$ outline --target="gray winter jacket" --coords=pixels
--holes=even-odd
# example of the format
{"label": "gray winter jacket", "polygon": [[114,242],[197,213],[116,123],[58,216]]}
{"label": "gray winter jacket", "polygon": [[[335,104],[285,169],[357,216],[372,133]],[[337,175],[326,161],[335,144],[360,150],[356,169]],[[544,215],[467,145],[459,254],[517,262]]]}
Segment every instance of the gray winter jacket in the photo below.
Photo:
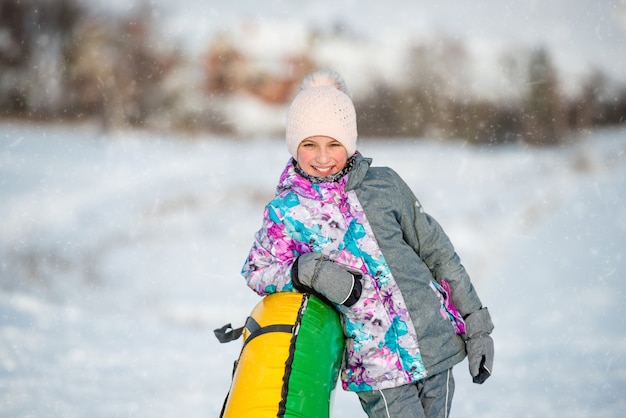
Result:
{"label": "gray winter jacket", "polygon": [[465,355],[465,345],[463,339],[456,334],[440,313],[441,301],[433,296],[431,285],[433,279],[438,283],[445,279],[450,285],[452,303],[464,317],[480,309],[482,304],[451,242],[440,225],[426,213],[410,188],[392,169],[384,167],[370,167],[371,159],[361,157],[348,179],[346,190],[354,190],[359,199],[379,245],[389,265],[393,276],[400,289],[416,330],[423,362],[429,376],[444,371],[461,361]]}

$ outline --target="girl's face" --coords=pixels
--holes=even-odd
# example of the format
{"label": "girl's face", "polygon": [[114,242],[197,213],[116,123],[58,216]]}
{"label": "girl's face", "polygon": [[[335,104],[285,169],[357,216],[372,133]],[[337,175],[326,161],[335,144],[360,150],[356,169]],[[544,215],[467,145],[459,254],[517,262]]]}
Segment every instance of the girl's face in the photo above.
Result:
{"label": "girl's face", "polygon": [[341,171],[346,165],[348,157],[346,148],[338,141],[332,138],[324,136],[315,136],[304,139],[299,145],[297,151],[297,160],[298,164],[303,171],[308,174],[315,177],[323,177],[335,174]]}

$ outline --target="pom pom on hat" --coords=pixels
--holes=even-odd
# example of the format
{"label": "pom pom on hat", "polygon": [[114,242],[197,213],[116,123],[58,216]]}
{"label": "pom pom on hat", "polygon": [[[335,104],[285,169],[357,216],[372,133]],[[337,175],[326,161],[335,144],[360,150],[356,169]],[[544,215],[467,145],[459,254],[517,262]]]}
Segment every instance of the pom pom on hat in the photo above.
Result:
{"label": "pom pom on hat", "polygon": [[330,70],[320,70],[310,74],[302,81],[300,86],[300,90],[304,90],[308,88],[317,87],[329,86],[333,86],[345,94],[348,95],[347,87],[343,79],[337,72]]}
{"label": "pom pom on hat", "polygon": [[328,70],[320,70],[309,75],[301,82],[300,91],[292,102],[287,115],[286,138],[288,149],[292,156],[296,159],[298,146],[304,139],[314,136],[325,136],[333,138],[341,143],[346,148],[349,158],[356,152],[357,131],[356,116],[354,105],[348,95],[346,85],[338,73]]}

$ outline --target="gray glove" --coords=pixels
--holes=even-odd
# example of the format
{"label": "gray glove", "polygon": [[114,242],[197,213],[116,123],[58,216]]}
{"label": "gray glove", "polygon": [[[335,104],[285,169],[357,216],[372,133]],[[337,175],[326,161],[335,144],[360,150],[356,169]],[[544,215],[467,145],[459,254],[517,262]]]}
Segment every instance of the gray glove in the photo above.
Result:
{"label": "gray glove", "polygon": [[491,374],[493,366],[494,356],[494,344],[493,340],[489,335],[492,331],[494,327],[487,308],[481,308],[465,318],[466,333],[464,336],[468,358],[469,370],[474,383],[482,384]]}
{"label": "gray glove", "polygon": [[334,303],[343,305],[349,307],[356,303],[361,296],[362,286],[360,279],[362,277],[360,273],[350,271],[329,259],[321,253],[312,252],[300,255],[296,260],[292,267],[292,281],[296,289],[302,292],[312,293]]}

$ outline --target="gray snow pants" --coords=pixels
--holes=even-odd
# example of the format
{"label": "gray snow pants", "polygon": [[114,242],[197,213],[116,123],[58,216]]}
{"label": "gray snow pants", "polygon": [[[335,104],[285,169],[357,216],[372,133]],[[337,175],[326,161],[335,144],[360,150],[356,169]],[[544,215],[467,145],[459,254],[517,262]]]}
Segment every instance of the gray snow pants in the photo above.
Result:
{"label": "gray snow pants", "polygon": [[362,407],[367,414],[369,418],[448,418],[455,386],[451,368],[443,372],[414,383],[394,388],[362,392],[357,393]]}

